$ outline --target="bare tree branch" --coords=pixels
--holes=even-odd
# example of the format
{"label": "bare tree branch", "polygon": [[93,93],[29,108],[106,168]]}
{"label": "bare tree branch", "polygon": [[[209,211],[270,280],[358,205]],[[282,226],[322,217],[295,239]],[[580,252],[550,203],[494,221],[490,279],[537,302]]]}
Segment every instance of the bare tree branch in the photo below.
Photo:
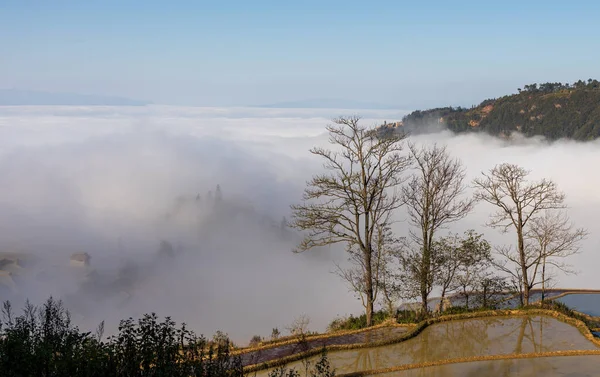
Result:
{"label": "bare tree branch", "polygon": [[[488,226],[499,228],[504,232],[514,228],[517,238],[517,247],[513,254],[512,248],[503,249],[502,255],[509,261],[519,266],[519,275],[523,292],[523,300],[525,305],[529,305],[529,292],[535,283],[537,267],[530,271],[530,267],[539,265],[539,260],[525,241],[528,229],[534,229],[535,225],[529,226],[531,221],[545,211],[564,209],[565,194],[560,192],[554,182],[546,179],[533,182],[529,182],[527,178],[530,172],[516,165],[504,163],[496,166],[487,173],[482,173],[482,177],[475,179],[474,184],[477,190],[476,195],[477,199],[497,207],[497,211],[490,216]],[[508,268],[504,269],[514,276],[514,270]]]}
{"label": "bare tree branch", "polygon": [[531,225],[525,235],[531,261],[528,265],[528,268],[533,268],[533,277],[535,278],[539,276],[542,287],[542,301],[544,298],[547,279],[546,272],[546,266],[550,265],[565,273],[575,273],[571,270],[570,266],[562,261],[566,258],[579,252],[580,248],[580,242],[586,238],[588,234],[586,230],[582,228],[576,228],[564,211],[553,211],[545,210],[542,216],[536,217],[531,219]]}
{"label": "bare tree branch", "polygon": [[[417,273],[415,277],[419,282],[419,288],[422,304],[422,311],[428,312],[427,299],[435,279],[435,275],[432,250],[435,235],[438,230],[443,228],[450,223],[457,221],[465,217],[473,207],[473,199],[463,197],[466,187],[464,183],[465,171],[460,160],[450,158],[445,147],[436,146],[419,148],[413,144],[409,144],[409,149],[416,166],[414,172],[407,185],[402,188],[402,198],[407,207],[409,223],[415,228],[409,233],[415,245],[415,253],[409,254],[410,259],[418,257],[419,266],[410,266],[412,274]],[[407,266],[417,263],[415,259],[408,263],[403,264]]]}
{"label": "bare tree branch", "polygon": [[306,236],[294,251],[300,252],[321,246],[343,243],[350,255],[350,261],[357,269],[345,270],[338,268],[338,275],[348,282],[350,287],[364,296],[368,325],[370,325],[374,302],[377,297],[379,286],[378,280],[384,265],[384,248],[379,246],[378,237],[383,237],[384,230],[390,224],[392,212],[403,205],[398,188],[404,182],[403,173],[410,165],[410,158],[403,153],[403,135],[394,135],[390,137],[378,138],[375,128],[366,128],[359,125],[360,117],[351,117],[334,119],[334,125],[327,126],[332,150],[316,147],[311,149],[311,153],[323,159],[326,173],[314,176],[307,184],[303,197],[303,204],[291,206],[293,212],[291,226],[306,232]]}

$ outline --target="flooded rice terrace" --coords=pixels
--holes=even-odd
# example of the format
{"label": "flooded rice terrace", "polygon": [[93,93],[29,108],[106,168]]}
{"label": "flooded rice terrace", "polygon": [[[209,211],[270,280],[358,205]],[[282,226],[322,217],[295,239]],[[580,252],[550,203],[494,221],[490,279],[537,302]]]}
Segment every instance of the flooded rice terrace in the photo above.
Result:
{"label": "flooded rice terrace", "polygon": [[556,299],[571,308],[582,313],[592,316],[600,316],[600,294],[588,293],[571,293]]}
{"label": "flooded rice terrace", "polygon": [[[586,338],[574,327],[551,317],[538,315],[536,316],[490,317],[452,321],[431,325],[414,338],[398,343],[386,346],[329,352],[328,357],[332,367],[340,374],[382,369],[409,364],[414,364],[452,359],[494,355],[503,355],[575,350],[594,350],[599,348]],[[481,368],[507,368],[512,364],[502,364],[502,360],[489,364],[481,364]],[[289,363],[286,367],[304,371],[304,365],[302,361]],[[534,371],[537,364],[524,361],[522,364]],[[255,374],[261,377],[269,375],[267,369]],[[309,359],[312,365],[318,361],[318,355]],[[456,372],[460,375],[469,375],[462,372]],[[420,374],[405,374],[411,376]]]}
{"label": "flooded rice terrace", "polygon": [[315,348],[320,348],[331,345],[342,345],[362,343],[372,343],[384,340],[398,337],[407,332],[410,327],[399,326],[379,328],[355,333],[311,340],[308,338],[306,344],[293,343],[242,354],[242,365],[260,364],[272,360],[278,359]]}
{"label": "flooded rice terrace", "polygon": [[491,376],[532,377],[544,376],[551,377],[594,377],[599,375],[600,356],[568,356],[533,358],[500,360],[468,362],[421,368],[395,372],[372,375],[379,377],[468,377]]}

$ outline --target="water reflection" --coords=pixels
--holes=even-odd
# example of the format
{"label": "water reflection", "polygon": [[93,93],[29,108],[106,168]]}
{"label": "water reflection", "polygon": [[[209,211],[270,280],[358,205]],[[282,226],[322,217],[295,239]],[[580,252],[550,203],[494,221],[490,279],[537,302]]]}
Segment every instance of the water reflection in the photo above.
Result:
{"label": "water reflection", "polygon": [[[446,322],[433,325],[425,329],[421,334],[414,338],[401,343],[381,347],[331,352],[328,357],[337,374],[386,368],[406,364],[420,363],[446,359],[473,357],[474,356],[571,350],[596,349],[595,345],[580,334],[576,328],[550,317],[542,316],[519,316],[515,317],[493,317]],[[304,370],[300,361],[287,365],[298,370]],[[312,358],[310,362],[315,363],[317,358]]]}
{"label": "water reflection", "polygon": [[600,362],[600,356],[563,356],[561,357],[553,357],[484,361],[452,364],[376,375],[378,377],[465,377],[496,376],[525,377],[550,376],[589,377],[598,376],[598,366]]}

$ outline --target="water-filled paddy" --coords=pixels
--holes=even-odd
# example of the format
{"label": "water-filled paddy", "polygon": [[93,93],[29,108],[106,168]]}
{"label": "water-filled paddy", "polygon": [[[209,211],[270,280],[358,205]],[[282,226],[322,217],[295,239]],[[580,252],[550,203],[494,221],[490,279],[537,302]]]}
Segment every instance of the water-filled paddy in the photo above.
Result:
{"label": "water-filled paddy", "polygon": [[[594,343],[585,338],[576,328],[551,317],[543,316],[517,316],[513,317],[490,317],[444,322],[427,327],[423,332],[414,338],[392,345],[343,351],[331,351],[328,357],[337,374],[349,373],[359,371],[382,369],[402,365],[436,361],[440,360],[490,355],[513,354],[569,350],[582,350],[597,349]],[[288,363],[288,367],[304,370],[302,361]],[[317,357],[308,359],[313,363],[317,362]],[[268,372],[264,371],[258,374],[266,376]]]}
{"label": "water-filled paddy", "polygon": [[591,316],[600,316],[600,294],[596,293],[597,294],[591,293],[586,294],[580,293],[572,293],[556,299],[557,300],[565,304],[571,308],[577,311],[587,314]]}
{"label": "water-filled paddy", "polygon": [[389,327],[372,329],[352,334],[347,334],[312,340],[309,338],[305,344],[294,343],[266,349],[245,353],[241,355],[243,365],[259,364],[270,360],[277,359],[312,349],[330,345],[342,345],[362,343],[372,343],[392,338],[397,338],[404,334],[410,328],[397,326],[395,327]]}
{"label": "water-filled paddy", "polygon": [[492,376],[531,377],[544,376],[594,377],[599,375],[600,356],[561,356],[557,357],[551,357],[516,359],[484,361],[450,364],[375,375],[372,377],[447,377]]}

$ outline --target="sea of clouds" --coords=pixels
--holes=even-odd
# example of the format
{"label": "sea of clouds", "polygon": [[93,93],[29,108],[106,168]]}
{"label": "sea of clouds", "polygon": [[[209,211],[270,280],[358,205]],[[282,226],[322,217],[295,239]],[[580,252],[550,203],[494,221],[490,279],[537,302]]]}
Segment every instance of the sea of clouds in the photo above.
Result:
{"label": "sea of clouds", "polygon": [[[324,128],[334,116],[358,114],[367,126],[400,119],[405,112],[381,110],[220,108],[150,106],[138,107],[89,107],[34,106],[28,107],[0,107],[0,251],[22,251],[35,254],[40,261],[34,278],[20,284],[19,291],[1,299],[30,299],[37,304],[51,294],[73,304],[75,321],[88,328],[106,319],[108,329],[114,328],[120,319],[152,311],[187,323],[198,332],[209,334],[221,329],[243,344],[254,334],[268,335],[275,326],[282,330],[302,313],[311,317],[310,329],[321,331],[337,315],[361,312],[360,303],[331,271],[344,256],[340,248],[297,254],[290,252],[296,240],[275,236],[269,221],[278,223],[283,216],[290,216],[289,205],[299,201],[306,181],[322,166],[307,150],[316,145],[328,145]],[[600,288],[595,275],[598,262],[600,197],[600,143],[563,141],[550,143],[538,138],[502,140],[479,134],[454,135],[446,131],[410,137],[417,144],[446,144],[450,153],[464,162],[468,180],[502,162],[516,163],[532,171],[532,178],[550,177],[566,192],[570,215],[576,225],[586,227],[591,232],[580,253],[570,260],[579,274],[559,277],[561,287]],[[92,267],[110,282],[110,276],[129,282],[125,291],[103,299],[81,299],[75,278],[63,269],[71,253],[86,252],[92,256]],[[237,206],[232,218],[212,219],[213,213],[201,205],[165,220],[165,214],[172,213],[178,198],[204,197],[219,184],[225,199]],[[511,241],[510,236],[484,227],[490,208],[480,204],[471,215],[448,230],[460,232],[472,228],[484,233],[493,244]],[[155,258],[161,240],[167,240],[183,252],[171,262]],[[407,224],[399,211],[396,232],[406,234]],[[112,286],[108,284],[103,289],[110,292]]]}

